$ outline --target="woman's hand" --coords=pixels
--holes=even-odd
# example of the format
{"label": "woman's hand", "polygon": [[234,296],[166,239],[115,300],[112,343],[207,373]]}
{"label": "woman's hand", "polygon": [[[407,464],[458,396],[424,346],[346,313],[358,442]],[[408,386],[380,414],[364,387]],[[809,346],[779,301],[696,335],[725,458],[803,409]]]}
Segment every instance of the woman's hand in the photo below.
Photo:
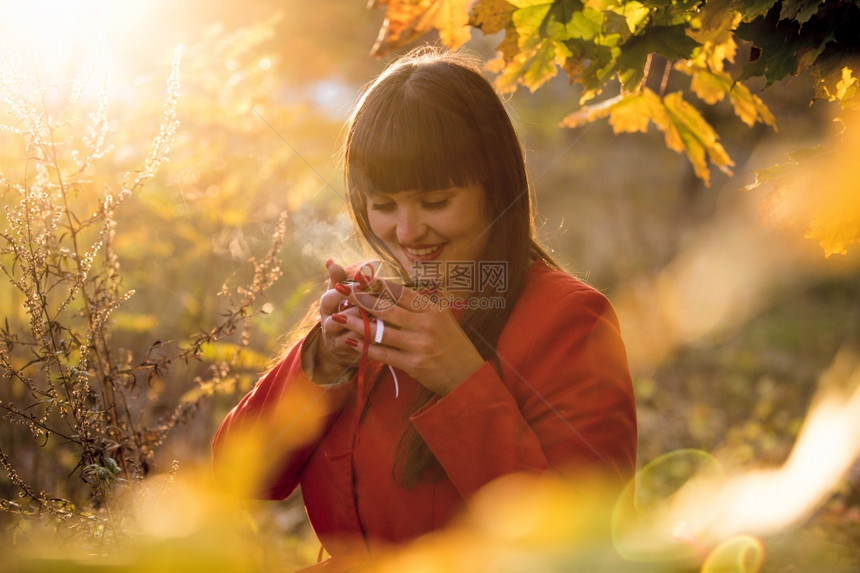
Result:
{"label": "woman's hand", "polygon": [[352,332],[331,318],[334,313],[359,318],[359,310],[353,305],[349,308],[343,308],[347,297],[336,289],[337,285],[348,278],[343,267],[329,259],[326,263],[329,276],[328,290],[322,295],[319,305],[321,332],[314,359],[314,382],[320,384],[334,383],[347,369],[356,366],[361,354],[350,344],[345,341],[354,336]]}
{"label": "woman's hand", "polygon": [[[378,321],[385,321],[380,343],[369,343],[367,354],[369,358],[391,365],[404,371],[428,389],[443,396],[447,394],[482,366],[484,360],[468,338],[450,309],[433,302],[429,296],[389,281],[376,280],[373,284],[384,287],[384,294],[370,294],[355,288],[347,299],[365,309],[369,315],[376,317],[370,328],[371,340],[378,338]],[[332,314],[330,319],[348,329],[352,334],[343,341],[359,352],[367,342],[363,340],[364,325],[361,317],[348,311]]]}

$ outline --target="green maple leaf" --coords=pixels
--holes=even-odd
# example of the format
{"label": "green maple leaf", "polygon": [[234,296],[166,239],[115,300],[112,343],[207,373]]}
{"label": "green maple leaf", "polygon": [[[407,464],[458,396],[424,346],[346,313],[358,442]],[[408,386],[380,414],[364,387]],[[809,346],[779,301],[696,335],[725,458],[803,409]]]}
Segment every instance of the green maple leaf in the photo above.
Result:
{"label": "green maple leaf", "polygon": [[779,20],[779,13],[778,9],[773,9],[764,17],[759,17],[750,22],[742,22],[735,33],[738,37],[753,42],[760,51],[758,58],[746,64],[738,79],[740,81],[756,76],[764,76],[769,85],[794,72],[797,68],[796,47],[795,43],[798,36],[800,24],[793,20]]}
{"label": "green maple leaf", "polygon": [[631,37],[622,47],[622,51],[617,62],[618,72],[623,86],[627,89],[635,89],[644,77],[644,70],[648,55],[652,53],[657,53],[670,60],[687,59],[700,44],[686,34],[684,26],[663,26],[650,28],[638,35]]}
{"label": "green maple leaf", "polygon": [[824,3],[819,0],[783,0],[780,15],[780,19],[794,19],[803,24],[810,20],[810,18],[818,12],[819,7]]}
{"label": "green maple leaf", "polygon": [[555,3],[548,15],[546,26],[546,35],[560,41],[572,39],[578,39],[591,40],[603,31],[604,17],[601,11],[585,7],[577,0],[563,0]]}
{"label": "green maple leaf", "polygon": [[595,42],[572,40],[566,43],[572,53],[577,54],[588,63],[585,69],[579,77],[575,79],[587,88],[586,92],[582,95],[581,101],[587,101],[600,93],[601,88],[611,77],[616,70],[616,61],[621,52],[620,43],[621,37],[616,34],[601,37]]}
{"label": "green maple leaf", "polygon": [[689,22],[691,15],[697,10],[700,3],[698,0],[653,0],[643,2],[643,5],[652,9],[650,23],[655,26],[671,26],[683,24]]}
{"label": "green maple leaf", "polygon": [[547,39],[543,41],[523,74],[522,82],[533,91],[557,74],[556,57],[556,44],[551,40]]}
{"label": "green maple leaf", "polygon": [[512,4],[518,8],[512,15],[512,24],[516,29],[520,51],[535,50],[541,42],[544,23],[554,3],[550,0],[512,0]]}
{"label": "green maple leaf", "polygon": [[749,22],[757,18],[765,16],[773,7],[777,3],[773,0],[742,0],[737,3],[737,9],[743,16],[743,22]]}

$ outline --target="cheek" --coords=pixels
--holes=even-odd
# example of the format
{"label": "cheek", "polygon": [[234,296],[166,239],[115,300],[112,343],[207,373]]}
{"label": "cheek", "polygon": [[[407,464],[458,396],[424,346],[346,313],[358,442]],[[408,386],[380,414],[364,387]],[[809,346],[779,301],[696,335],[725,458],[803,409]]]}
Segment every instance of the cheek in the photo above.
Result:
{"label": "cheek", "polygon": [[386,222],[386,218],[378,213],[369,210],[367,218],[368,223],[373,234],[385,241],[387,232],[386,229],[388,226]]}
{"label": "cheek", "polygon": [[459,221],[460,227],[463,233],[470,236],[480,234],[485,235],[484,231],[491,221],[480,205],[472,205],[468,211],[468,215]]}
{"label": "cheek", "polygon": [[469,225],[465,232],[470,248],[476,256],[483,251],[492,234],[492,230],[488,230],[491,225],[490,219],[481,211],[477,211],[471,220]]}

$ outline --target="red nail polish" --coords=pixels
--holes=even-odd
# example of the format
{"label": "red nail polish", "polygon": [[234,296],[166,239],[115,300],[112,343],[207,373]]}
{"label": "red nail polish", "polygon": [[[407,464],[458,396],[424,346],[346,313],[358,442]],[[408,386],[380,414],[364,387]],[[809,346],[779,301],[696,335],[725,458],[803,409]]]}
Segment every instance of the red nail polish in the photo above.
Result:
{"label": "red nail polish", "polygon": [[336,283],[334,287],[336,291],[343,295],[347,296],[351,294],[351,289],[348,287],[340,283]]}
{"label": "red nail polish", "polygon": [[359,344],[358,340],[350,338],[345,339],[345,343],[354,348],[358,348]]}
{"label": "red nail polish", "polygon": [[346,324],[347,322],[347,317],[341,314],[331,314],[331,319],[336,322],[342,324]]}
{"label": "red nail polish", "polygon": [[366,289],[369,285],[370,279],[359,270],[354,274],[353,279],[355,282],[359,283],[359,288],[362,290]]}

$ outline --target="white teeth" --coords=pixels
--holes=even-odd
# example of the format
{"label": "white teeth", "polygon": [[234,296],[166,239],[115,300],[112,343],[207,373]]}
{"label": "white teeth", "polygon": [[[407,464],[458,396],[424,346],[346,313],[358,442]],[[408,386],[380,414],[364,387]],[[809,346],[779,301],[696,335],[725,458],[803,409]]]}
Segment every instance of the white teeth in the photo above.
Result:
{"label": "white teeth", "polygon": [[404,248],[410,255],[417,256],[422,256],[430,254],[436,251],[441,247],[435,245],[434,247],[424,248],[420,249]]}

